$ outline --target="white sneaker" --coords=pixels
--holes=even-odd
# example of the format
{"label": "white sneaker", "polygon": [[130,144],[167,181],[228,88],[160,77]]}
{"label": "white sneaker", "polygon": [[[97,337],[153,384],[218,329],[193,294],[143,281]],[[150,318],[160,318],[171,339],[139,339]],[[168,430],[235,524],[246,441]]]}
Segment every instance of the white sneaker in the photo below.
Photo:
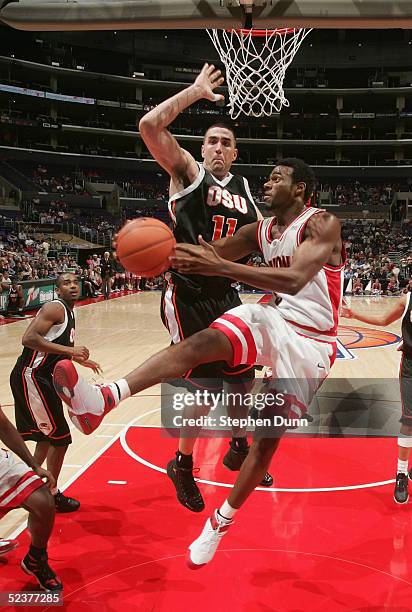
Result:
{"label": "white sneaker", "polygon": [[210,518],[206,522],[202,532],[198,538],[190,544],[186,559],[187,564],[190,569],[199,569],[210,561],[211,561],[222,538],[233,523],[233,521],[223,524],[217,520],[217,510],[215,510]]}
{"label": "white sneaker", "polygon": [[92,385],[80,376],[73,364],[71,360],[61,360],[56,364],[53,374],[53,381],[55,389],[61,400],[69,407],[68,414],[76,428],[88,435],[94,431],[99,426],[105,415],[113,409],[116,405],[112,392],[109,386],[105,385],[104,386]]}

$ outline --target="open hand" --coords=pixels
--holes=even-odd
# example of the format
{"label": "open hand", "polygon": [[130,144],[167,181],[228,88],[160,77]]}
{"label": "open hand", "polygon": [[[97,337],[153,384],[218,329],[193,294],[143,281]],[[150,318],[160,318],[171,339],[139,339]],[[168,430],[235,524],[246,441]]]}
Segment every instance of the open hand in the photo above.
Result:
{"label": "open hand", "polygon": [[354,318],[354,315],[351,309],[345,305],[342,305],[340,311],[340,315],[341,317],[350,319]]}
{"label": "open hand", "polygon": [[225,261],[217,254],[213,246],[204,241],[202,236],[198,236],[199,245],[177,244],[173,256],[170,257],[171,266],[179,272],[186,274],[201,274],[207,276],[221,276],[222,265]]}
{"label": "open hand", "polygon": [[216,102],[220,100],[224,100],[224,96],[220,94],[215,94],[214,90],[223,84],[224,80],[220,70],[213,65],[206,64],[203,67],[201,72],[195,80],[194,85],[196,88],[200,89],[203,98]]}
{"label": "open hand", "polygon": [[96,362],[92,360],[89,359],[81,362],[81,365],[88,368],[92,369],[95,374],[102,374],[102,369],[99,363]]}

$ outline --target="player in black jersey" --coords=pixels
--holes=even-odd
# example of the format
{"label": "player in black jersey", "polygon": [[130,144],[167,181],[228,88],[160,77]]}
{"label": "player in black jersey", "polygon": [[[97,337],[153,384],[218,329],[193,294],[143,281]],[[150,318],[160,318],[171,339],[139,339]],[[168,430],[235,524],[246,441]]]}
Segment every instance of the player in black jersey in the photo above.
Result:
{"label": "player in black jersey", "polygon": [[8,301],[5,316],[17,316],[21,315],[23,309],[24,301],[22,287],[18,284],[17,280],[14,276],[11,283],[8,294]]}
{"label": "player in black jersey", "polygon": [[[79,296],[80,291],[77,277],[70,273],[63,273],[58,277],[56,283],[59,298],[43,305],[25,332],[22,341],[24,348],[11,373],[10,382],[15,404],[16,427],[24,440],[33,440],[37,442],[34,458],[40,466],[47,457],[47,467],[57,482],[68,446],[72,441],[68,425],[64,415],[62,403],[54,389],[52,375],[56,363],[61,359],[70,358],[98,373],[100,366],[89,359],[89,350],[83,346],[74,347],[75,321],[73,307]],[[80,504],[77,500],[65,496],[56,489],[55,494],[56,511],[69,512],[77,510]]]}
{"label": "player in black jersey", "polygon": [[[366,323],[383,326],[389,325],[402,317],[401,329],[402,341],[398,349],[402,352],[399,374],[402,408],[400,435],[398,439],[398,459],[396,481],[394,493],[394,499],[398,504],[406,503],[409,497],[408,488],[408,465],[412,444],[412,296],[409,292],[397,301],[396,305],[384,314],[376,315],[370,315],[360,311],[343,307],[340,315],[346,318],[353,318]],[[412,481],[412,467],[409,471],[409,477]]]}
{"label": "player in black jersey", "polygon": [[[232,235],[240,228],[255,221],[261,217],[254,203],[247,181],[244,177],[231,175],[230,169],[237,156],[235,135],[231,127],[220,123],[214,124],[206,130],[201,151],[203,163],[199,164],[187,150],[183,150],[167,128],[182,111],[203,98],[213,101],[223,99],[223,95],[215,94],[214,90],[224,82],[220,71],[212,65],[206,64],[192,85],[155,107],[140,120],[139,131],[152,156],[170,174],[170,190],[169,211],[173,221],[176,240],[181,243],[198,244],[199,233],[207,242]],[[228,310],[241,304],[237,291],[232,287],[233,281],[223,278],[194,275],[184,276],[171,270],[165,274],[166,281],[161,304],[161,316],[174,344],[208,327],[218,317]],[[203,510],[204,504],[200,491],[193,477],[193,460],[192,455],[197,433],[192,427],[188,435],[182,432],[176,457],[167,465],[167,472],[175,486],[179,502],[195,513]],[[216,390],[216,381],[224,381],[228,384],[249,382],[254,376],[254,369],[250,366],[240,366],[231,369],[223,361],[200,366],[186,374],[186,380],[197,386],[207,387],[213,379],[212,387]],[[231,470],[238,470],[249,452],[245,431],[234,431],[229,450],[222,461]],[[270,487],[274,479],[267,473],[261,484]],[[200,408],[196,407],[191,415],[187,409],[184,417],[198,416]],[[236,406],[231,406],[232,417],[236,414]]]}

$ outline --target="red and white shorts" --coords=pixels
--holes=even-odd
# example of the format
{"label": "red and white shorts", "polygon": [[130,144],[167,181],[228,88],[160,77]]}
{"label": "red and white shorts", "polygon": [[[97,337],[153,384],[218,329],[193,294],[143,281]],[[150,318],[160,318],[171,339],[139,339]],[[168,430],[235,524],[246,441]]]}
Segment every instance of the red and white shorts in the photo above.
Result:
{"label": "red and white shorts", "polygon": [[21,461],[16,461],[10,451],[4,449],[0,449],[0,516],[15,508],[19,507],[34,491],[44,485],[43,481],[26,465]]}
{"label": "red and white shorts", "polygon": [[329,373],[336,354],[336,342],[322,342],[298,333],[295,327],[283,318],[276,307],[269,304],[245,304],[229,311],[214,321],[210,327],[219,330],[227,336],[233,346],[233,362],[229,365],[246,364],[255,364],[268,366],[272,369],[274,381],[281,381],[285,391],[290,396],[294,411],[300,416],[307,410],[316,392]]}

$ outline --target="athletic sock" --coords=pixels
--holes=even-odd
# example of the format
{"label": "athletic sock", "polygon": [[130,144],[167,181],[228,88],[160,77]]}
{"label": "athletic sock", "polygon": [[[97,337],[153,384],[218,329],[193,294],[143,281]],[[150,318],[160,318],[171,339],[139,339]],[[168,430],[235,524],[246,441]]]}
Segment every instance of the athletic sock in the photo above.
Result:
{"label": "athletic sock", "polygon": [[29,550],[29,554],[35,559],[39,559],[43,557],[46,554],[47,550],[46,548],[40,548],[36,547],[31,544]]}
{"label": "athletic sock", "polygon": [[116,407],[119,403],[119,402],[131,396],[131,392],[128,384],[125,379],[119,379],[119,380],[108,385],[111,391],[115,401]]}
{"label": "athletic sock", "polygon": [[397,473],[402,473],[406,475],[408,474],[408,460],[403,461],[403,460],[398,459],[397,469]]}
{"label": "athletic sock", "polygon": [[217,511],[217,520],[222,524],[227,524],[231,522],[233,518],[233,517],[237,511],[238,510],[232,507],[231,507],[227,500],[222,504],[222,505],[220,509]]}
{"label": "athletic sock", "polygon": [[232,437],[231,444],[231,445],[234,450],[241,451],[247,451],[249,447],[248,442],[246,436],[244,437]]}
{"label": "athletic sock", "polygon": [[191,454],[184,454],[182,453],[178,450],[176,453],[176,465],[179,467],[186,469],[193,469],[193,455]]}

